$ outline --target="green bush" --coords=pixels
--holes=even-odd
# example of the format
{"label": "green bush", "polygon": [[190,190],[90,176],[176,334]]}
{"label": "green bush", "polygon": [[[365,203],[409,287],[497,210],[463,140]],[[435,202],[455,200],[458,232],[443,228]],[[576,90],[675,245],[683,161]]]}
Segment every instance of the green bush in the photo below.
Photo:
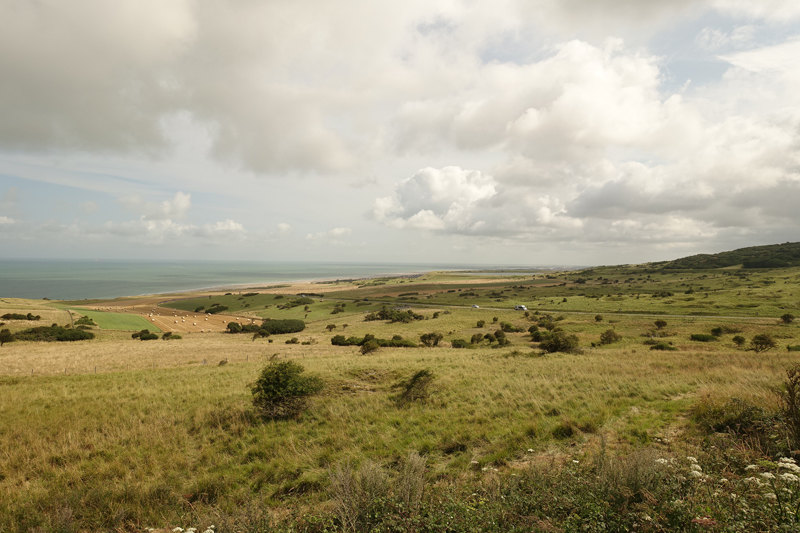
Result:
{"label": "green bush", "polygon": [[603,316],[598,314],[597,316],[596,314],[594,318],[596,322],[601,322],[603,320]]}
{"label": "green bush", "polygon": [[12,342],[14,341],[14,337],[11,333],[9,329],[2,329],[0,332],[0,348],[3,344],[7,343]]}
{"label": "green bush", "polygon": [[667,322],[665,320],[661,319],[654,321],[654,324],[658,330],[662,329],[667,326]]}
{"label": "green bush", "polygon": [[324,383],[319,377],[303,375],[305,370],[303,366],[291,361],[272,363],[264,368],[252,388],[253,404],[263,417],[270,419],[282,419],[296,417],[306,408],[308,398],[322,390]]}
{"label": "green bush", "polygon": [[678,349],[677,348],[667,343],[660,342],[662,343],[657,343],[652,346],[651,346],[650,350],[671,351],[675,351]]}
{"label": "green bush", "polygon": [[343,335],[337,335],[331,338],[331,344],[337,346],[362,346],[366,343],[372,341],[376,342],[381,347],[415,347],[418,345],[412,341],[405,339],[398,335],[394,335],[392,339],[383,339],[377,338],[370,334],[368,334],[364,337],[358,337],[352,336],[347,338]]}
{"label": "green bush", "polygon": [[483,320],[478,320],[476,326],[478,328],[483,328],[485,325],[485,321]]}
{"label": "green bush", "polygon": [[560,331],[551,334],[540,342],[539,346],[545,353],[566,352],[573,352],[578,348],[579,338],[575,335],[567,335],[564,331]]}
{"label": "green bush", "polygon": [[2,315],[1,319],[8,320],[20,320],[37,321],[42,318],[38,315],[34,315],[31,313],[24,314],[12,313],[9,313]]}
{"label": "green bush", "polygon": [[420,336],[420,340],[424,346],[429,347],[433,347],[437,346],[442,339],[443,335],[439,333],[431,332],[432,333],[427,333]]}
{"label": "green bush", "polygon": [[690,338],[692,341],[703,342],[712,342],[718,339],[714,335],[704,334],[691,334]]}
{"label": "green bush", "polygon": [[781,316],[781,320],[786,324],[790,324],[794,321],[795,317],[795,316],[789,313],[787,313]]}
{"label": "green bush", "polygon": [[387,320],[391,323],[409,323],[416,320],[424,320],[425,316],[414,312],[411,310],[402,311],[395,309],[391,309],[387,307],[383,307],[382,309],[368,314],[364,317],[364,321],[368,321]]}
{"label": "green bush", "polygon": [[300,341],[299,340],[297,337],[293,337],[285,341],[285,344],[299,344]]}
{"label": "green bush", "polygon": [[611,344],[619,341],[622,339],[622,335],[618,333],[612,329],[608,329],[600,335],[600,343],[604,345]]}
{"label": "green bush", "polygon": [[14,334],[14,339],[21,341],[38,341],[53,342],[51,341],[67,342],[94,339],[93,332],[81,330],[73,330],[53,324],[51,327],[43,326],[27,329]]}
{"label": "green bush", "polygon": [[304,321],[297,319],[275,320],[268,320],[270,319],[264,321],[258,329],[266,330],[270,335],[292,333],[300,332],[304,330],[306,325]]}
{"label": "green bush", "polygon": [[90,317],[86,316],[83,316],[74,322],[78,326],[97,326],[97,325]]}
{"label": "green bush", "polygon": [[800,351],[800,345],[790,346],[792,345],[787,345],[787,350],[790,351]]}
{"label": "green bush", "polygon": [[451,346],[454,348],[466,348],[471,344],[465,340],[461,339],[453,339],[451,342]]}
{"label": "green bush", "polygon": [[363,343],[360,348],[360,354],[365,355],[378,351],[381,345],[373,339]]}
{"label": "green bush", "polygon": [[751,341],[751,349],[758,353],[768,350],[777,346],[776,342],[770,335],[766,334],[759,334],[755,335]]}
{"label": "green bush", "polygon": [[739,335],[732,337],[732,340],[736,345],[740,347],[744,345],[746,341],[745,337]]}
{"label": "green bush", "polygon": [[148,329],[144,329],[131,335],[132,339],[138,339],[143,341],[150,340],[154,340],[159,338],[157,334],[151,333]]}
{"label": "green bush", "polygon": [[434,374],[426,368],[413,374],[409,379],[401,381],[391,387],[394,389],[400,390],[399,394],[393,398],[396,403],[401,406],[414,402],[425,402],[429,399],[431,386],[435,378]]}

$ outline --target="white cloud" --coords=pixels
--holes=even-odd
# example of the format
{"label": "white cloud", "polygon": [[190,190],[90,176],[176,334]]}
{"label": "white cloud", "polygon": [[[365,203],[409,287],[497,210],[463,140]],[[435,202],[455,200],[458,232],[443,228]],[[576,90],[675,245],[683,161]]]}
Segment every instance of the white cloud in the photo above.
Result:
{"label": "white cloud", "polygon": [[15,223],[15,220],[9,217],[4,216],[0,216],[0,225],[10,225]]}
{"label": "white cloud", "polygon": [[120,198],[119,201],[124,208],[137,213],[141,213],[145,220],[167,220],[176,218],[180,219],[185,217],[191,206],[191,194],[181,192],[177,192],[173,198],[159,202],[152,202],[146,201],[137,195],[129,196]]}
{"label": "white cloud", "polygon": [[338,227],[325,232],[313,233],[307,234],[306,239],[310,241],[323,242],[330,244],[342,244],[343,242],[341,238],[352,234],[352,229],[345,227]]}
{"label": "white cloud", "polygon": [[292,226],[286,223],[279,223],[277,226],[278,232],[281,234],[285,234],[290,233],[292,230]]}

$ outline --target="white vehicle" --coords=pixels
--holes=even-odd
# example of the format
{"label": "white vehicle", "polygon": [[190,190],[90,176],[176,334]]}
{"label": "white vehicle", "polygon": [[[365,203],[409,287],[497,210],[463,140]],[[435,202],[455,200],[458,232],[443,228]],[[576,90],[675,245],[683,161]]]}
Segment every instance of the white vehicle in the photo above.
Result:
{"label": "white vehicle", "polygon": [[524,305],[516,305],[514,309],[516,310],[523,311],[527,311],[527,307]]}
{"label": "white vehicle", "polygon": [[474,308],[478,309],[479,307],[480,306],[474,304],[473,303],[472,308]]}

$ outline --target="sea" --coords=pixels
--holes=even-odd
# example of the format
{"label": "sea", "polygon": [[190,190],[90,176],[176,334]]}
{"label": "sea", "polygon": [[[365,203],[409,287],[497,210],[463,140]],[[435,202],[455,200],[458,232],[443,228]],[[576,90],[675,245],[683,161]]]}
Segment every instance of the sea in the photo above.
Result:
{"label": "sea", "polygon": [[106,299],[124,296],[159,294],[240,285],[267,286],[296,281],[348,279],[404,274],[415,274],[438,270],[475,270],[497,268],[484,265],[395,263],[258,262],[254,261],[118,261],[93,260],[0,260],[0,297],[61,300]]}

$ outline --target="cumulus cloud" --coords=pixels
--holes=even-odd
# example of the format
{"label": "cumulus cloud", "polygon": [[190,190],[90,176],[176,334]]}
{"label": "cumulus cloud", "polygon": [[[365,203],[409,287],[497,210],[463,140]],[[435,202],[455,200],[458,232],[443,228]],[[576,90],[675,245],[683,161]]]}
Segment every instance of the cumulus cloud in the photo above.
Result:
{"label": "cumulus cloud", "polygon": [[15,220],[9,217],[4,216],[0,216],[0,225],[10,225],[15,223]]}
{"label": "cumulus cloud", "polygon": [[154,221],[160,220],[179,219],[185,217],[191,206],[191,194],[181,192],[177,192],[173,198],[165,200],[161,202],[152,202],[144,200],[141,196],[135,195],[123,197],[119,199],[120,204],[127,210],[142,214],[144,219]]}
{"label": "cumulus cloud", "polygon": [[286,234],[290,233],[292,230],[292,226],[286,223],[280,223],[277,225],[277,229],[280,234]]}

